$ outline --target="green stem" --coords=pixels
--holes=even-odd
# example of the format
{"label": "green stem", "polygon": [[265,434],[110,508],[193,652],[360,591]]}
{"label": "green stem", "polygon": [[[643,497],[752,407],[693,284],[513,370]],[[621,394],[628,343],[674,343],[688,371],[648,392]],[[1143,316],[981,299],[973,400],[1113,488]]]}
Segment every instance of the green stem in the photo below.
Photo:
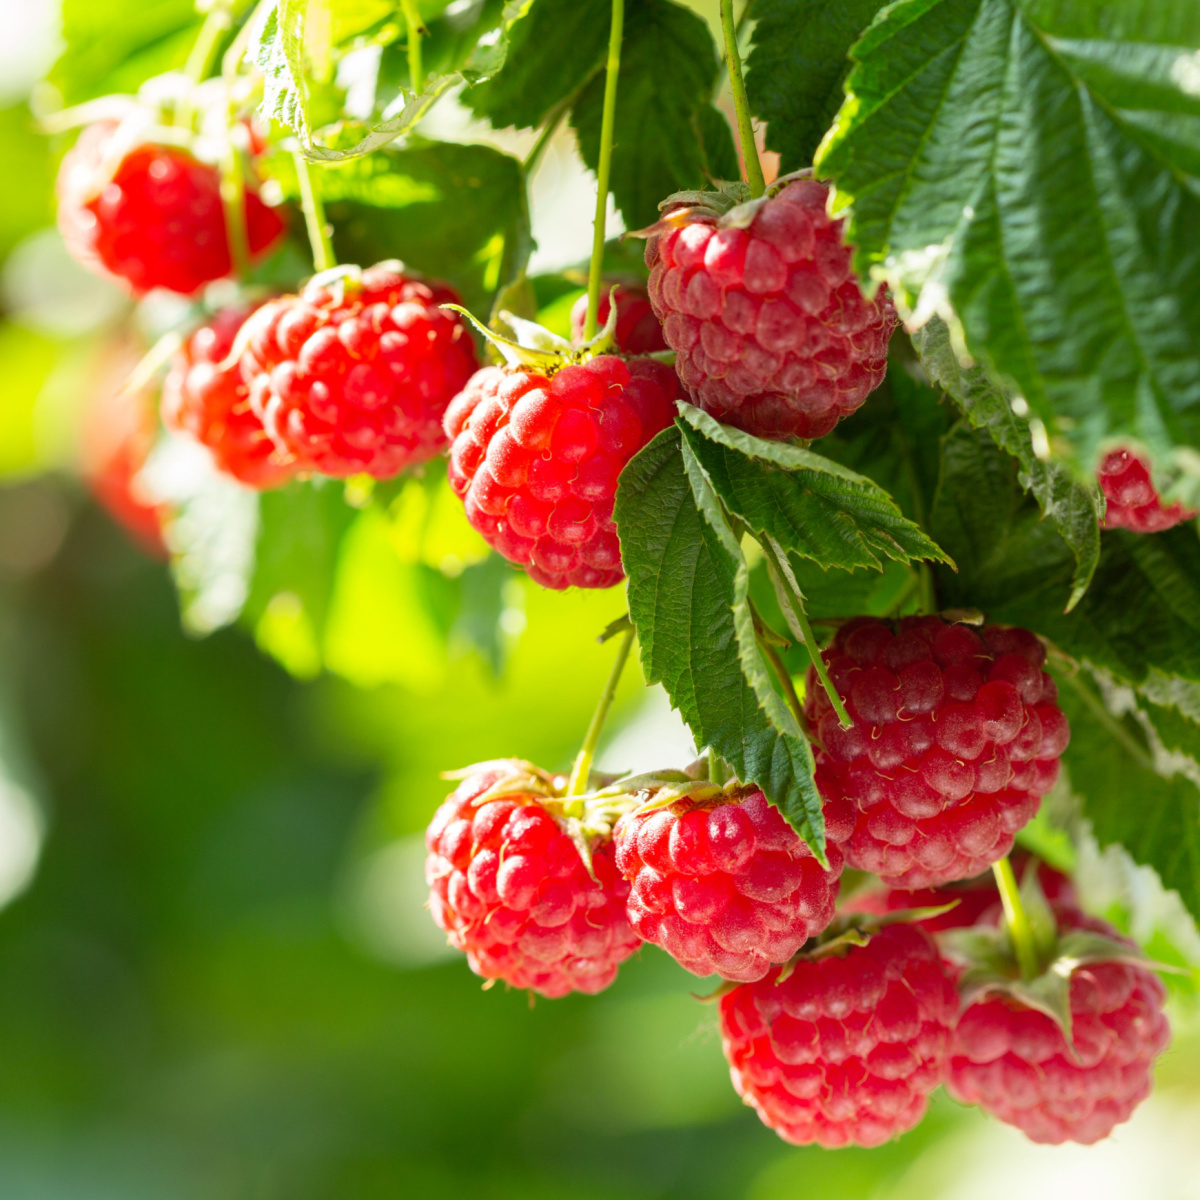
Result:
{"label": "green stem", "polygon": [[617,686],[630,653],[634,636],[632,624],[625,632],[619,645],[617,656],[594,713],[583,743],[574,763],[569,780],[566,794],[568,798],[580,795],[586,791],[593,761],[602,730],[616,693]]}
{"label": "green stem", "polygon": [[593,246],[589,272],[587,313],[582,340],[587,341],[594,337],[598,328],[598,312],[606,230],[606,221],[615,119],[615,113],[624,19],[624,0],[612,0],[612,13],[606,71],[597,177],[598,190],[595,214]]}
{"label": "green stem", "polygon": [[245,188],[240,154],[231,137],[227,136],[225,149],[221,162],[220,192],[225,218],[227,238],[233,272],[238,279],[244,279],[250,267],[250,254],[246,221]]}
{"label": "green stem", "polygon": [[739,140],[752,199],[760,197],[765,193],[766,185],[758,154],[743,77],[737,38],[737,29],[733,15],[733,0],[721,0],[720,8],[725,47],[725,57],[737,120]]}
{"label": "green stem", "polygon": [[561,102],[548,116],[533,146],[522,163],[522,170],[527,179],[536,168],[547,146],[557,131],[563,118],[577,97],[571,96]]}
{"label": "green stem", "polygon": [[310,165],[299,150],[294,150],[293,155],[297,175],[302,207],[313,257],[314,269],[318,274],[337,265],[331,241],[331,228],[327,222],[322,201],[314,187]]}
{"label": "green stem", "polygon": [[782,640],[764,621],[753,602],[749,600],[749,605],[757,641],[760,650],[772,668],[782,688],[785,700],[793,714],[802,732],[808,736],[808,723],[790,674],[775,645],[775,641]]}
{"label": "green stem", "polygon": [[1041,972],[1034,931],[1022,904],[1018,885],[1008,856],[993,864],[993,872],[1001,896],[1006,925],[1015,950],[1022,978],[1027,981],[1034,979]]}
{"label": "green stem", "polygon": [[724,761],[711,745],[707,749],[709,782],[722,786],[726,781],[726,771]]}
{"label": "green stem", "polygon": [[232,18],[229,4],[218,2],[209,11],[189,55],[184,69],[187,76],[193,83],[199,83],[208,77],[214,64],[219,43],[223,35],[232,25]]}
{"label": "green stem", "polygon": [[415,95],[421,95],[424,81],[422,59],[421,38],[428,32],[421,18],[414,0],[400,0],[405,18],[407,29],[407,56],[412,89]]}
{"label": "green stem", "polygon": [[[804,606],[802,593],[782,549],[773,539],[769,539],[766,558],[769,572],[782,611],[792,633],[805,646],[818,677],[843,728],[850,728],[852,721],[836,688],[828,675],[827,668],[813,634]],[[784,586],[785,577],[792,595]]]}

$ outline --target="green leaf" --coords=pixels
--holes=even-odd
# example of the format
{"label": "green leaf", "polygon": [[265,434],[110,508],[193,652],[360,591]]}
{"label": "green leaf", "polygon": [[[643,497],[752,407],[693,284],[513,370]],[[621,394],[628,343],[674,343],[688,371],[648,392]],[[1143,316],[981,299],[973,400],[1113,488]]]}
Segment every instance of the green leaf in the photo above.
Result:
{"label": "green leaf", "polygon": [[464,95],[463,102],[478,116],[489,120],[495,128],[539,126],[555,106],[572,96],[602,67],[609,35],[610,7],[608,0],[533,0],[511,30],[511,52],[502,70],[491,79],[470,88]]}
{"label": "green leaf", "polygon": [[[1075,6],[1038,5],[1039,19],[1013,0],[903,0],[888,7],[854,49],[855,66],[838,122],[818,154],[818,168],[837,182],[841,204],[853,203],[849,238],[858,246],[857,265],[886,275],[903,310],[954,313],[972,356],[1012,380],[1056,448],[1092,470],[1108,438],[1136,439],[1150,451],[1161,483],[1178,471],[1177,497],[1200,499],[1200,463],[1175,447],[1200,445],[1200,190],[1162,148],[1106,96],[1097,61],[1120,62],[1139,82],[1113,89],[1113,97],[1152,105],[1141,116],[1182,118],[1189,103],[1184,72],[1166,80],[1157,68],[1171,50],[1126,52],[1118,38],[1137,24],[1134,10],[1115,4],[1113,42],[1068,56],[1054,41],[1055,21]],[[1137,9],[1137,13],[1174,6],[1171,0]]]}
{"label": "green leaf", "polygon": [[680,427],[691,452],[696,456],[724,505],[745,522],[753,533],[774,538],[783,548],[826,567],[882,569],[882,558],[903,562],[925,558],[949,562],[948,556],[913,523],[903,517],[887,493],[872,481],[809,450],[785,443],[765,441],[721,424],[698,408],[683,406]]}
{"label": "green leaf", "polygon": [[494,677],[500,678],[504,667],[507,647],[501,620],[507,605],[505,595],[507,586],[517,576],[514,569],[501,555],[493,553],[480,562],[468,565],[458,579],[459,597],[457,614],[450,631],[452,637],[459,638],[475,649],[489,666]]}
{"label": "green leaf", "polygon": [[[661,433],[628,464],[621,476],[615,511],[627,576],[630,615],[637,629],[643,670],[649,683],[661,682],[700,745],[712,745],[744,781],[758,785],[818,855],[824,852],[824,831],[820,800],[813,783],[811,750],[769,683],[756,649],[747,599],[748,573],[736,541],[716,509],[716,500],[693,459],[691,473],[685,471],[680,431],[674,427]],[[698,488],[709,513],[701,515],[692,486]]]}
{"label": "green leaf", "polygon": [[311,144],[311,131],[308,112],[308,87],[305,72],[305,34],[308,0],[278,0],[262,17],[249,44],[248,54],[261,73],[263,82],[263,96],[259,109],[265,117],[278,121],[292,130],[305,148]]}
{"label": "green leaf", "polygon": [[843,100],[842,84],[849,71],[848,51],[883,5],[877,0],[758,0],[754,5],[754,46],[747,60],[746,86],[753,114],[767,123],[766,147],[781,154],[781,172],[789,172],[808,165]]}
{"label": "green leaf", "polygon": [[[658,203],[677,190],[703,187],[714,169],[734,175],[737,166],[729,122],[708,111],[718,76],[717,51],[706,22],[695,13],[667,0],[642,0],[627,11],[619,74],[611,178],[611,192],[628,228],[637,230],[658,220]],[[594,172],[598,167],[604,84],[603,73],[597,73],[583,90],[571,116],[585,163]]]}
{"label": "green leaf", "polygon": [[[529,252],[529,228],[522,170],[517,159],[486,146],[411,141],[404,149],[390,149],[343,163],[314,168],[313,176],[335,228],[334,244],[339,261],[365,265],[388,258],[400,258],[415,269],[453,284],[469,308],[486,313],[495,290],[514,275]],[[291,197],[298,194],[290,155],[276,155],[269,168]]]}
{"label": "green leaf", "polygon": [[1066,611],[1074,607],[1087,588],[1099,560],[1103,500],[1097,484],[1082,484],[1069,469],[1057,461],[1046,461],[1035,454],[1028,421],[1014,413],[1015,394],[978,365],[964,366],[951,341],[950,330],[943,320],[935,317],[913,334],[913,343],[931,380],[946,390],[958,403],[973,427],[986,430],[999,446],[1016,458],[1020,466],[1019,483],[1034,494],[1044,516],[1050,518],[1075,555],[1076,567]]}
{"label": "green leaf", "polygon": [[1177,890],[1192,915],[1200,920],[1200,791],[1194,781],[1182,774],[1164,775],[1158,768],[1139,709],[1111,714],[1085,674],[1056,669],[1060,703],[1071,724],[1071,741],[1063,757],[1071,788],[1082,800],[1083,809],[1101,846],[1119,842],[1137,862],[1154,867],[1166,887]]}

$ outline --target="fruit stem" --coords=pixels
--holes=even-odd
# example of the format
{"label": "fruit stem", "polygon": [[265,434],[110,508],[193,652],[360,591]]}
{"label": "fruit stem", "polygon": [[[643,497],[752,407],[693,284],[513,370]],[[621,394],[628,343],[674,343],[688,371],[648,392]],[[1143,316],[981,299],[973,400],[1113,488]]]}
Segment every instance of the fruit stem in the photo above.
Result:
{"label": "fruit stem", "polygon": [[220,167],[220,194],[225,217],[226,231],[233,273],[237,279],[244,279],[250,267],[250,255],[246,222],[245,189],[241,158],[228,130]]}
{"label": "fruit stem", "polygon": [[311,248],[315,272],[320,273],[337,265],[331,241],[331,228],[326,219],[323,204],[314,186],[310,165],[298,148],[293,154],[302,207]]}
{"label": "fruit stem", "polygon": [[422,59],[421,38],[428,32],[422,20],[414,0],[400,0],[407,27],[407,55],[411,86],[415,95],[420,96],[423,87],[424,79]]}
{"label": "fruit stem", "polygon": [[598,329],[598,314],[606,230],[606,221],[615,119],[615,113],[624,19],[624,0],[612,0],[610,37],[608,50],[597,175],[597,199],[595,212],[593,246],[589,271],[587,312],[583,334],[585,343],[594,337]]}
{"label": "fruit stem", "polygon": [[[818,677],[843,728],[850,728],[852,721],[838,692],[831,680],[813,633],[804,607],[803,596],[783,550],[773,539],[767,539],[766,561],[779,604],[791,632],[805,646]],[[784,586],[785,577],[791,593]]]}
{"label": "fruit stem", "polygon": [[209,74],[215,62],[217,50],[222,36],[233,25],[229,3],[217,0],[207,14],[185,64],[184,72],[194,85],[202,82]]}
{"label": "fruit stem", "polygon": [[616,690],[631,649],[635,630],[631,624],[622,637],[614,663],[593,715],[582,746],[575,760],[569,780],[566,794],[568,798],[580,795],[586,791],[593,761],[603,727],[615,696]]}
{"label": "fruit stem", "polygon": [[1021,901],[1019,887],[1010,861],[1007,856],[993,864],[993,872],[1000,894],[1004,911],[1006,927],[1015,950],[1019,968],[1023,979],[1027,981],[1034,979],[1039,973],[1039,959],[1034,931]]}
{"label": "fruit stem", "polygon": [[737,29],[733,15],[733,0],[721,0],[720,9],[725,48],[725,57],[736,114],[739,140],[747,179],[752,199],[761,197],[766,192],[766,185],[758,153],[743,76],[737,37]]}
{"label": "fruit stem", "polygon": [[711,744],[707,749],[708,771],[709,781],[718,785],[723,785],[726,781],[726,771],[724,761]]}
{"label": "fruit stem", "polygon": [[522,170],[526,177],[530,176],[536,168],[546,148],[559,127],[563,118],[578,96],[577,93],[562,101],[550,112],[534,144],[522,163]]}

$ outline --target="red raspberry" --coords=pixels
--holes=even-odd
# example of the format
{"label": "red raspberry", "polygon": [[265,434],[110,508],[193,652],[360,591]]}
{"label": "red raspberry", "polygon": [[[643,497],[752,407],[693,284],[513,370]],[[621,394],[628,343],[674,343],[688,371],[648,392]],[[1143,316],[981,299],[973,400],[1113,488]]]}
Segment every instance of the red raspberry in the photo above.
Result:
{"label": "red raspberry", "polygon": [[[666,350],[667,346],[663,336],[662,327],[651,306],[648,294],[643,288],[620,285],[614,289],[618,315],[615,330],[615,344],[618,351],[628,355],[644,355]],[[579,297],[571,311],[572,338],[578,343],[582,341],[587,309],[587,294]],[[601,292],[598,309],[598,323],[602,328],[610,317],[610,295],[607,290]]]}
{"label": "red raspberry", "polygon": [[363,472],[386,479],[439,453],[445,446],[441,420],[448,404],[470,378],[478,363],[474,343],[459,316],[438,306],[459,299],[446,284],[422,281],[386,263],[334,282],[311,281],[300,296],[283,296],[265,304],[247,320],[241,370],[249,386],[251,404],[279,449],[301,470],[343,477]]}
{"label": "red raspberry", "polygon": [[862,617],[844,625],[822,657],[854,723],[844,730],[810,666],[804,707],[821,746],[816,752],[818,786],[828,805],[849,804],[856,810],[854,830],[843,846],[848,865],[881,875],[891,885],[907,888],[928,887],[975,875],[1009,852],[1016,832],[1029,821],[1058,777],[1059,759],[1069,740],[1068,722],[1056,703],[1056,685],[1042,670],[1045,648],[1029,631],[995,626],[976,631],[932,616],[903,619],[894,634],[891,623]]}
{"label": "red raspberry", "polygon": [[1098,470],[1098,480],[1107,501],[1107,508],[1103,525],[1105,529],[1125,528],[1137,533],[1157,533],[1199,516],[1197,510],[1185,509],[1179,501],[1165,507],[1152,482],[1148,464],[1141,455],[1126,449],[1118,449],[1107,454]]}
{"label": "red raspberry", "polygon": [[623,360],[609,354],[558,369],[549,379],[528,369],[482,368],[446,411],[445,430],[452,443],[448,476],[454,491],[465,500],[467,519],[492,547],[511,561],[524,565],[532,578],[548,588],[613,586],[624,577],[612,514],[618,478],[630,458],[673,420],[678,383],[671,369],[651,359]]}
{"label": "red raspberry", "polygon": [[[1125,1121],[1152,1089],[1151,1065],[1170,1042],[1170,1029],[1162,1009],[1166,991],[1151,970],[1125,962],[1100,962],[1076,968],[1071,977],[1069,994],[1074,1052],[1058,1024],[1045,1014],[1026,1007],[1009,996],[993,996],[970,1005],[958,1021],[946,1087],[961,1103],[976,1104],[995,1117],[1022,1130],[1035,1142],[1055,1144],[1071,1141],[1089,1145],[1106,1137],[1116,1125]],[[1068,910],[1060,913],[1060,928],[1084,928],[1124,942],[1110,925]]]}
{"label": "red raspberry", "polygon": [[191,436],[210,449],[218,468],[249,486],[262,489],[274,487],[288,480],[293,470],[281,460],[259,417],[250,409],[248,390],[237,364],[222,366],[232,349],[236,335],[248,315],[245,309],[223,309],[207,324],[200,327],[177,354],[163,386],[161,409],[165,427]]}
{"label": "red raspberry", "polygon": [[634,929],[642,938],[662,947],[687,969],[700,976],[715,974],[746,983],[764,977],[772,963],[784,963],[811,937],[823,931],[834,917],[834,904],[843,863],[842,854],[832,839],[827,848],[830,870],[826,871],[763,793],[755,789],[738,800],[696,803],[684,800],[668,807],[622,817],[614,832],[617,868],[633,884],[627,911]]}
{"label": "red raspberry", "polygon": [[844,954],[802,960],[785,976],[776,968],[760,982],[740,985],[719,1001],[723,1043],[735,1089],[782,1138],[795,1144],[876,1146],[917,1125],[926,1110],[928,1096],[942,1079],[958,1005],[957,995],[928,933],[900,923],[877,932],[864,947],[852,947]]}
{"label": "red raspberry", "polygon": [[651,237],[646,247],[650,298],[669,345],[678,352],[676,370],[697,404],[720,421],[764,438],[815,438],[828,434],[839,420],[857,410],[886,373],[887,345],[896,322],[894,308],[885,291],[868,301],[851,269],[851,250],[842,240],[842,223],[826,214],[827,186],[811,180],[794,181],[762,205],[748,229],[724,225],[714,218],[693,218],[669,232]]}
{"label": "red raspberry", "polygon": [[[985,920],[1000,917],[1000,897],[991,871],[973,879],[940,887],[913,890],[877,888],[857,893],[840,906],[842,912],[882,915],[911,909],[942,906],[956,901],[956,906],[946,913],[915,922],[930,932],[971,927]],[[1039,883],[1046,898],[1053,906],[1074,906],[1077,902],[1071,879],[1044,862],[1038,862]],[[1023,866],[1029,856],[1016,849],[1010,856],[1019,879],[1023,875]]]}
{"label": "red raspberry", "polygon": [[[57,182],[59,228],[72,255],[91,269],[123,278],[139,293],[159,286],[188,296],[210,281],[229,275],[232,267],[217,167],[199,161],[181,147],[142,143],[125,153],[113,170],[109,161],[118,124],[107,119],[87,127],[63,160]],[[247,236],[250,253],[257,255],[277,240],[285,229],[279,213],[263,204],[255,190],[247,187],[245,201]]]}
{"label": "red raspberry", "polygon": [[465,951],[473,972],[556,999],[572,991],[596,993],[613,983],[618,967],[640,944],[624,913],[629,887],[615,870],[611,841],[597,844],[592,853],[593,878],[589,876],[575,844],[537,796],[510,796],[480,803],[479,798],[507,773],[506,764],[483,764],[440,806],[425,835],[429,854],[426,867],[432,916],[456,948]]}

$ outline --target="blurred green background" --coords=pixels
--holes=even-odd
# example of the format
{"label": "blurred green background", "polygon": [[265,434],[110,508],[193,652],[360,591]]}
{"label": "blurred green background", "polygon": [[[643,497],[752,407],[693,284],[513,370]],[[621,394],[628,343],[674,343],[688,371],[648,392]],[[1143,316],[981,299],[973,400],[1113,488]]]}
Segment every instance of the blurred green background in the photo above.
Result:
{"label": "blurred green background", "polygon": [[[52,230],[52,181],[58,146],[34,130],[28,92],[57,51],[58,11],[48,0],[11,0],[0,7],[0,259],[0,900],[0,1197],[10,1200],[336,1200],[378,1197],[665,1198],[895,1200],[1200,1197],[1200,1048],[1188,1008],[1177,1004],[1178,1040],[1161,1065],[1159,1092],[1103,1147],[1046,1150],[939,1097],[921,1128],[880,1151],[789,1149],[741,1106],[728,1083],[712,1010],[691,995],[708,989],[653,948],[641,952],[604,996],[531,1004],[526,995],[482,988],[423,912],[421,831],[446,788],[437,772],[496,755],[519,755],[560,770],[568,765],[611,659],[594,635],[624,607],[620,593],[555,596],[512,579],[502,583],[501,641],[509,659],[498,681],[480,653],[434,636],[413,584],[414,553],[368,509],[340,550],[345,580],[320,663],[278,610],[255,633],[293,671],[290,676],[241,629],[187,637],[169,574],[90,500],[76,468],[78,415],[125,303],[117,292],[71,268]],[[1200,960],[1195,932],[1148,874],[1083,848],[1083,891],[1145,937],[1160,934]],[[611,767],[683,764],[687,733],[630,670],[602,762]],[[579,255],[544,204],[534,232],[567,263]],[[576,189],[583,174],[567,143],[540,188]],[[178,4],[123,5],[144,30]],[[77,71],[111,72],[101,44]],[[159,54],[179,56],[166,19]]]}

